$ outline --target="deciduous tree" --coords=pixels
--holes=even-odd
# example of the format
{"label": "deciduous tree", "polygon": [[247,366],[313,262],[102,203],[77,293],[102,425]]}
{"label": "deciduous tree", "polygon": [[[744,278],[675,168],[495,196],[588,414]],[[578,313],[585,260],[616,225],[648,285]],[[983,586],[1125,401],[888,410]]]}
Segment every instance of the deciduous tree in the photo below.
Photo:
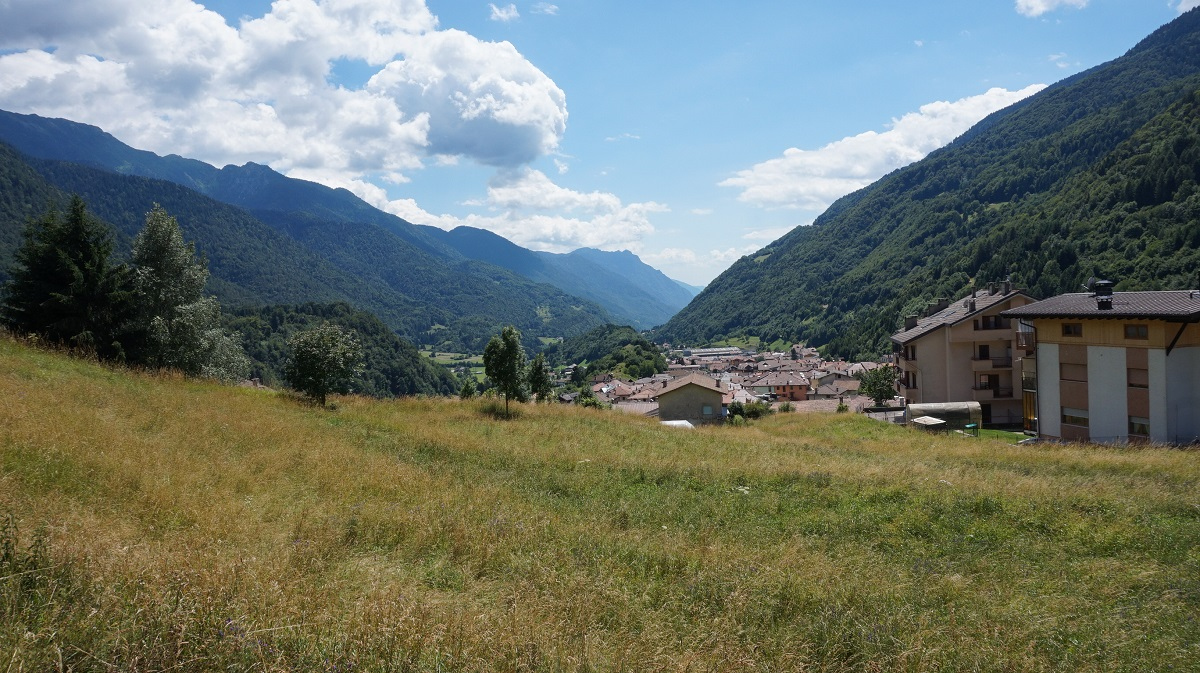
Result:
{"label": "deciduous tree", "polygon": [[194,244],[185,242],[177,220],[156,204],[133,243],[133,282],[137,321],[134,342],[137,361],[150,366],[177,369],[190,376],[202,376],[230,381],[245,378],[251,365],[236,337],[222,328],[220,306],[215,297],[203,295],[203,290],[209,275],[205,261],[196,257]]}
{"label": "deciduous tree", "polygon": [[345,393],[349,392],[354,379],[362,374],[363,350],[355,334],[327,322],[314,329],[295,334],[289,341],[290,356],[285,368],[285,375],[293,388],[325,405],[328,394],[332,392]]}
{"label": "deciduous tree", "polygon": [[521,344],[521,333],[512,325],[504,327],[500,335],[494,335],[485,347],[483,357],[486,374],[505,397],[505,414],[509,415],[509,403],[512,398],[523,402],[527,397],[525,367],[526,357]]}

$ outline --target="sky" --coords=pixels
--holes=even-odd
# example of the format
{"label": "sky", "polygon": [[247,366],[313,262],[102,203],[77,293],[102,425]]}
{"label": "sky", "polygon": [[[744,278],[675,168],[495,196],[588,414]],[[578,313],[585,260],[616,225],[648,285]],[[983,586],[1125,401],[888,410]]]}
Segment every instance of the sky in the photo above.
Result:
{"label": "sky", "polygon": [[0,108],[97,125],[133,147],[224,164],[263,163],[286,175],[349,189],[370,203],[417,224],[487,228],[527,248],[563,253],[581,247],[631,251],[672,278],[699,286],[797,226],[807,226],[833,201],[945,145],[983,117],[1062,79],[1117,57],[1200,0],[915,0],[911,2],[788,0],[572,0],[501,2],[450,0],[0,0]]}

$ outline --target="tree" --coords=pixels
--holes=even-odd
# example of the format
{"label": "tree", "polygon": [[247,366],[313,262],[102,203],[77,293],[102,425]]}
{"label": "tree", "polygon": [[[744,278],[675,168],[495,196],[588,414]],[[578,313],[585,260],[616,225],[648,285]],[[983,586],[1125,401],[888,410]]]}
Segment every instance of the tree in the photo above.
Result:
{"label": "tree", "polygon": [[14,252],[14,265],[2,308],[3,321],[16,331],[37,334],[52,342],[86,349],[105,359],[122,359],[125,351],[118,339],[129,311],[128,268],[124,265],[113,265],[110,259],[113,248],[113,234],[109,228],[88,214],[82,198],[73,195],[65,220],[53,206],[40,219],[31,221],[25,227],[22,246]]}
{"label": "tree", "polygon": [[250,362],[240,344],[241,338],[222,329],[220,306],[216,298],[202,294],[209,275],[205,261],[197,258],[194,244],[185,243],[177,220],[156,204],[146,218],[146,222],[133,243],[133,284],[138,328],[133,340],[136,361],[154,367],[177,369],[190,376],[203,376],[227,381],[245,378],[250,368]]}
{"label": "tree", "polygon": [[544,354],[538,353],[530,364],[527,379],[529,389],[536,397],[538,402],[550,402],[553,397],[553,379]]}
{"label": "tree", "polygon": [[492,336],[485,348],[483,358],[486,374],[505,397],[505,415],[509,414],[509,399],[524,401],[527,397],[525,370],[526,357],[521,344],[521,333],[511,325],[503,328],[501,334]]}
{"label": "tree", "polygon": [[290,356],[285,368],[285,375],[293,388],[325,405],[327,396],[329,392],[348,393],[354,379],[363,373],[363,350],[355,334],[336,325],[326,322],[316,328],[295,334],[288,341]]}
{"label": "tree", "polygon": [[859,392],[870,398],[876,406],[880,406],[886,401],[895,396],[895,369],[889,365],[882,365],[877,368],[860,372],[857,376],[860,382]]}

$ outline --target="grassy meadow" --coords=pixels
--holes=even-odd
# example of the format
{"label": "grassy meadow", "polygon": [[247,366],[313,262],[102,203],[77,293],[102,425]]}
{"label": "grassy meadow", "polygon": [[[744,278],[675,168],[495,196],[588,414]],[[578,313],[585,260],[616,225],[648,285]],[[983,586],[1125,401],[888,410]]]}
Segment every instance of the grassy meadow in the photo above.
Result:
{"label": "grassy meadow", "polygon": [[497,419],[494,402],[411,399],[387,402],[339,397],[333,410],[316,409],[283,394],[112,370],[0,340],[0,667],[7,671],[1174,671],[1200,669],[1200,455],[1196,451],[1075,446],[1015,446],[1000,441],[928,436],[846,414],[781,414],[743,428],[664,429],[652,420],[593,410],[523,406],[515,420]]}

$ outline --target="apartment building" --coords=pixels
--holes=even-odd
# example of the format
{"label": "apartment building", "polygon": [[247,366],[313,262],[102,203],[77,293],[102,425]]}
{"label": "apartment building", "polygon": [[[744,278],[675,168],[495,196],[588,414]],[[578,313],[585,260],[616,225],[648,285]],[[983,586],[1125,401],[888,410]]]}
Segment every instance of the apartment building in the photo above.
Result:
{"label": "apartment building", "polygon": [[1200,290],[1114,292],[1110,281],[1098,281],[1091,292],[1066,294],[1003,311],[1003,317],[1019,322],[1019,344],[1030,352],[1022,361],[1025,428],[1049,439],[1106,442],[1139,442],[1188,443],[1200,440]]}
{"label": "apartment building", "polygon": [[891,336],[898,374],[897,391],[908,403],[979,402],[983,413],[983,423],[989,425],[1020,425],[1023,418],[1020,396],[1015,394],[1014,373],[1014,345],[1016,334],[1013,322],[1000,314],[1004,311],[1030,303],[1035,300],[1008,282],[994,283],[955,302],[943,301],[936,303],[922,316],[907,316],[904,329]]}

